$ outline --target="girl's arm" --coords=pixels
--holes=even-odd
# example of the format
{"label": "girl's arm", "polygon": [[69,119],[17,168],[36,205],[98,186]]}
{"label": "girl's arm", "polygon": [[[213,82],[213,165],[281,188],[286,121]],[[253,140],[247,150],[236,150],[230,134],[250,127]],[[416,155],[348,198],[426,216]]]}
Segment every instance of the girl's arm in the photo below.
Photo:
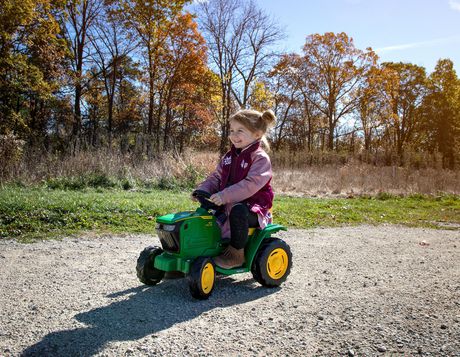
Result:
{"label": "girl's arm", "polygon": [[272,170],[270,160],[267,154],[261,155],[259,154],[254,157],[251,167],[245,179],[242,180],[235,184],[230,186],[219,192],[219,194],[224,204],[235,202],[240,202],[252,196],[267,184],[272,177]]}
{"label": "girl's arm", "polygon": [[222,168],[222,160],[217,166],[215,170],[201,183],[200,183],[196,189],[199,190],[203,190],[211,194],[218,192],[220,187]]}

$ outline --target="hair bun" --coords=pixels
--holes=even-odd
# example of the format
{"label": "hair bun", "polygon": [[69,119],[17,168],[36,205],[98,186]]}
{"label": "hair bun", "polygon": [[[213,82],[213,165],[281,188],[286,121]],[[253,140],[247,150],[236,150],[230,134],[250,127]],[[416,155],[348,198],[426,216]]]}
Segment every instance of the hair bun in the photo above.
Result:
{"label": "hair bun", "polygon": [[276,117],[274,113],[271,109],[264,111],[262,115],[262,119],[266,122],[267,126],[270,126],[274,124],[276,120]]}

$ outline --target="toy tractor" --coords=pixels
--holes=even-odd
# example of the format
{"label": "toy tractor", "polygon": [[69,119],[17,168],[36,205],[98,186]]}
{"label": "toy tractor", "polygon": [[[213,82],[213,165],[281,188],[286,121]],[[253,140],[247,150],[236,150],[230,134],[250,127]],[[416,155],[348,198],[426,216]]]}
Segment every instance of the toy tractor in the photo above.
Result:
{"label": "toy tractor", "polygon": [[140,253],[136,268],[138,277],[141,282],[148,285],[154,285],[160,282],[166,274],[187,276],[191,295],[198,299],[207,299],[211,294],[215,285],[216,273],[230,275],[251,271],[255,280],[266,287],[277,287],[285,281],[290,271],[292,264],[292,256],[289,246],[282,240],[270,235],[286,228],[277,224],[269,224],[263,230],[250,227],[248,243],[245,248],[245,263],[240,267],[229,269],[224,269],[214,264],[213,257],[218,256],[230,241],[221,239],[221,231],[215,216],[218,207],[209,200],[210,194],[204,191],[196,190],[193,194],[202,205],[194,211],[188,211],[165,215],[157,218],[156,230],[162,247],[154,246],[147,247]]}

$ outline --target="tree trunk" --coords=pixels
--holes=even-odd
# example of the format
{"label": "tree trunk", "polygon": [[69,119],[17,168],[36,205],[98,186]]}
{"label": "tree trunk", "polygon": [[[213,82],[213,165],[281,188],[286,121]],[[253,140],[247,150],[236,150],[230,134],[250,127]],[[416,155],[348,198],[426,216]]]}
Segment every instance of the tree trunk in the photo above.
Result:
{"label": "tree trunk", "polygon": [[81,84],[78,82],[75,87],[75,91],[74,112],[74,120],[73,131],[72,133],[74,137],[78,136],[80,134],[81,128],[81,101],[82,91]]}

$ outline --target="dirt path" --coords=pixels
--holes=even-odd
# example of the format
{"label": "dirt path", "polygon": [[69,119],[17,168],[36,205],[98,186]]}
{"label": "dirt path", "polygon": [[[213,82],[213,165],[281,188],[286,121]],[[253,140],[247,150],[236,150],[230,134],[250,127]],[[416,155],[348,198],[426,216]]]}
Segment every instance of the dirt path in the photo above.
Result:
{"label": "dirt path", "polygon": [[221,355],[247,355],[360,356],[391,355],[460,356],[460,231],[415,229],[395,226],[292,230],[279,236],[290,244],[294,257],[294,265],[288,280],[280,289],[266,289],[255,283],[250,274],[218,279],[215,291],[208,301],[194,301],[189,294],[187,283],[183,279],[166,280],[154,287],[145,287],[138,282],[134,270],[138,253],[147,245],[158,242],[156,238],[147,235],[137,236],[69,239],[25,245],[10,241],[0,242],[0,355],[74,356]]}

